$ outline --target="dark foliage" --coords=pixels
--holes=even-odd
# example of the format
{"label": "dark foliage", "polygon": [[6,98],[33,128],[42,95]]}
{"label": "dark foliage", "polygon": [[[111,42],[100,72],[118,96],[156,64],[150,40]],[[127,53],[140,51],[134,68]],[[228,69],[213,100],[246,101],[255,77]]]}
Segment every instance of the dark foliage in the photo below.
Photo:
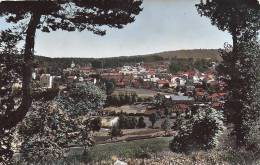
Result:
{"label": "dark foliage", "polygon": [[216,25],[219,29],[224,31],[227,30],[232,35],[233,41],[233,46],[229,45],[226,45],[226,50],[222,52],[223,62],[219,69],[220,74],[225,75],[225,80],[228,85],[227,88],[229,92],[229,96],[226,102],[225,107],[226,114],[228,118],[228,121],[234,123],[235,127],[234,130],[237,140],[237,145],[242,146],[246,144],[245,136],[247,135],[250,129],[250,122],[254,121],[258,114],[257,110],[254,105],[254,98],[256,90],[256,65],[257,55],[259,55],[259,46],[256,42],[260,28],[260,5],[258,0],[232,0],[228,1],[222,0],[213,0],[204,2],[202,1],[196,5],[199,13],[203,16],[209,17],[213,25]]}
{"label": "dark foliage", "polygon": [[120,113],[118,124],[119,122],[119,128],[122,129],[133,129],[137,127],[138,122],[136,118],[132,116],[128,116],[121,114]]}
{"label": "dark foliage", "polygon": [[101,122],[101,118],[99,117],[95,118],[91,121],[91,129],[94,131],[99,131],[101,128],[101,124],[102,126]]}
{"label": "dark foliage", "polygon": [[149,119],[152,125],[153,128],[154,126],[154,124],[160,119],[160,115],[157,113],[152,113],[149,117]]}
{"label": "dark foliage", "polygon": [[142,115],[140,118],[139,116],[137,127],[140,128],[145,128],[146,127],[146,123],[144,122],[144,118]]}

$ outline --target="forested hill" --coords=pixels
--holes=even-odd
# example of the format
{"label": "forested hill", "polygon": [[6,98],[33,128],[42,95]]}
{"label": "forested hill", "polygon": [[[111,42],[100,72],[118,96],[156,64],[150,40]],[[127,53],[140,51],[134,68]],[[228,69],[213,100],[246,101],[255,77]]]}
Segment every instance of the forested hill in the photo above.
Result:
{"label": "forested hill", "polygon": [[210,59],[214,61],[220,61],[221,59],[220,55],[216,49],[197,49],[195,50],[184,50],[172,51],[150,54],[146,55],[126,56],[117,57],[101,58],[50,58],[41,56],[37,56],[36,59],[40,65],[40,66],[48,68],[52,70],[52,71],[56,71],[61,70],[70,66],[73,60],[75,62],[74,63],[79,65],[81,66],[85,66],[91,63],[93,67],[98,68],[108,68],[119,67],[123,65],[128,64],[142,62],[148,63],[152,62],[153,63],[159,61],[167,61],[176,59]]}
{"label": "forested hill", "polygon": [[192,50],[185,50],[169,51],[157,53],[147,55],[147,56],[151,56],[154,55],[162,57],[167,60],[168,58],[168,60],[176,58],[179,59],[187,59],[191,58],[196,59],[210,59],[214,61],[222,61],[222,59],[218,50],[216,49],[194,49]]}

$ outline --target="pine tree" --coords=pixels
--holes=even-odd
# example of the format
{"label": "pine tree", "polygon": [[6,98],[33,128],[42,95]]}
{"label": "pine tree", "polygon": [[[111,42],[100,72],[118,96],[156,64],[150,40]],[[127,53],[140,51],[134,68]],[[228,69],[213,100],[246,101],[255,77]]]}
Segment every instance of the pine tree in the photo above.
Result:
{"label": "pine tree", "polygon": [[99,35],[104,35],[106,31],[101,28],[105,25],[116,28],[123,28],[125,24],[131,23],[135,20],[135,16],[139,14],[142,9],[141,8],[142,0],[108,0],[104,1],[94,0],[86,0],[84,1],[10,1],[0,1],[0,16],[5,19],[7,23],[14,23],[14,29],[19,31],[25,39],[25,44],[24,48],[23,61],[24,65],[23,70],[22,102],[17,111],[13,111],[7,116],[0,116],[0,128],[10,129],[16,126],[26,115],[31,105],[33,99],[31,95],[32,91],[31,87],[32,83],[31,81],[32,77],[32,68],[34,61],[34,49],[36,32],[38,28],[43,32],[55,31],[59,29],[67,31],[73,31],[77,30],[80,31],[87,30]]}
{"label": "pine tree", "polygon": [[142,115],[140,118],[139,116],[137,127],[140,128],[145,128],[146,127],[146,123],[144,122],[144,118]]}
{"label": "pine tree", "polygon": [[152,125],[152,128],[154,128],[154,125],[156,122],[157,121],[161,118],[160,117],[158,113],[152,113],[149,117],[149,119]]}
{"label": "pine tree", "polygon": [[170,121],[168,117],[166,117],[166,118],[161,125],[161,127],[165,132],[166,135],[167,133],[171,128],[171,124]]}

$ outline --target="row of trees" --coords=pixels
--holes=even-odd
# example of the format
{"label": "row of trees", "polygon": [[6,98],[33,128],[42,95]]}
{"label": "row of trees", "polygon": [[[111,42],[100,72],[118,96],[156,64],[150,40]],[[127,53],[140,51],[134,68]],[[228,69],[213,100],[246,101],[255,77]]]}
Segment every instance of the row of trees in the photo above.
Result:
{"label": "row of trees", "polygon": [[[146,124],[143,116],[139,117],[138,120],[135,117],[131,116],[127,116],[122,114],[119,116],[119,120],[117,125],[112,126],[111,131],[110,129],[109,136],[110,134],[111,138],[113,137],[122,136],[123,134],[122,129],[129,129],[142,128],[146,128]],[[161,125],[161,129],[165,131],[165,135],[170,129],[171,131],[171,123],[169,118],[167,116],[164,121],[163,121]],[[156,113],[154,113],[150,115],[149,119],[152,124],[152,127],[154,127],[154,125],[160,118],[160,116]]]}
{"label": "row of trees", "polygon": [[137,121],[136,117],[132,116],[125,116],[127,115],[120,114],[118,123],[118,127],[121,129],[129,129],[140,128],[144,128],[146,127],[146,123],[144,121],[144,117],[141,116]]}
{"label": "row of trees", "polygon": [[141,99],[138,99],[138,95],[134,92],[128,93],[130,92],[124,92],[126,93],[120,92],[119,94],[109,95],[107,99],[107,106],[111,106],[109,105],[116,106],[129,105],[133,104]]}

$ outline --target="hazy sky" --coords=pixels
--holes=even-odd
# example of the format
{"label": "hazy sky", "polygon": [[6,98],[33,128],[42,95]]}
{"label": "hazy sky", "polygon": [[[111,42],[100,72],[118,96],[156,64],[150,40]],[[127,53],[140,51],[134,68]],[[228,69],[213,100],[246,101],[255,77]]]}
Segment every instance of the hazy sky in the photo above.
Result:
{"label": "hazy sky", "polygon": [[36,52],[40,55],[52,57],[102,57],[121,56],[138,55],[164,51],[184,49],[217,48],[222,48],[225,42],[231,42],[231,36],[226,32],[219,31],[216,27],[211,25],[209,19],[198,15],[194,5],[199,0],[144,0],[142,7],[144,8],[140,15],[137,16],[135,22],[127,25],[124,29],[109,29],[106,36],[101,37],[93,34],[87,31],[79,32],[70,32],[62,31],[47,33],[43,33],[38,31],[36,39]]}

